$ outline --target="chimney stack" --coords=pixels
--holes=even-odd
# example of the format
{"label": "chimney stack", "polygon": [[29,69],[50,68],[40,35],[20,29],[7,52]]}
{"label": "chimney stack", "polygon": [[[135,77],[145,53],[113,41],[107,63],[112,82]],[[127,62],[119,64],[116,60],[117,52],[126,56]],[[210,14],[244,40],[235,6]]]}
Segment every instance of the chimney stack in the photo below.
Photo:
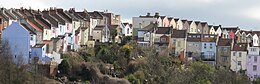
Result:
{"label": "chimney stack", "polygon": [[147,16],[150,16],[150,13],[148,11]]}

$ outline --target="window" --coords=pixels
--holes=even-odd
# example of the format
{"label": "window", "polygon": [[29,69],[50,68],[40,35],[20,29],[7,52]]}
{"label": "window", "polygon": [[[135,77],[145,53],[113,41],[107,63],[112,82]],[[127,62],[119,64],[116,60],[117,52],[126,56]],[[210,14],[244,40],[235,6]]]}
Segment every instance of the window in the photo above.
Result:
{"label": "window", "polygon": [[197,38],[200,38],[200,35],[198,35]]}
{"label": "window", "polygon": [[129,29],[127,29],[127,34],[129,34]]}
{"label": "window", "polygon": [[226,51],[228,50],[225,46],[222,51],[224,52],[228,52]]}
{"label": "window", "polygon": [[166,42],[166,38],[161,38],[161,42]]}
{"label": "window", "polygon": [[204,49],[206,49],[206,43],[204,43]]}
{"label": "window", "polygon": [[213,48],[211,43],[210,45],[210,49],[212,49]]}
{"label": "window", "polygon": [[253,71],[257,71],[257,65],[253,65]]}
{"label": "window", "polygon": [[205,38],[209,38],[208,34],[206,37],[205,35]]}
{"label": "window", "polygon": [[255,48],[251,48],[251,51],[254,52],[257,50]]}
{"label": "window", "polygon": [[181,42],[177,42],[177,46],[180,47],[181,46]]}
{"label": "window", "polygon": [[239,51],[239,57],[243,56],[242,55],[241,51],[240,53]]}
{"label": "window", "polygon": [[233,52],[233,56],[236,56],[236,52]]}
{"label": "window", "polygon": [[223,56],[222,59],[223,62],[226,62],[228,58],[226,57],[228,56]]}
{"label": "window", "polygon": [[257,62],[257,56],[254,56],[254,62]]}
{"label": "window", "polygon": [[33,40],[33,35],[31,35],[30,39]]}
{"label": "window", "polygon": [[241,61],[238,61],[238,65],[241,65]]}

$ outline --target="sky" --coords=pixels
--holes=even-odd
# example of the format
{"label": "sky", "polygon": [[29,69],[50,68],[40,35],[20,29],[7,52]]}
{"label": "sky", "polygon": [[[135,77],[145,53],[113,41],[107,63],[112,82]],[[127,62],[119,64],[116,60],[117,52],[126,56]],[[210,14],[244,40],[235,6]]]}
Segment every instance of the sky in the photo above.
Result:
{"label": "sky", "polygon": [[81,10],[85,9],[89,11],[99,10],[100,11],[108,10],[109,11],[121,15],[122,21],[125,22],[132,22],[132,17],[137,17],[141,15],[146,15],[148,12],[152,14],[159,11],[160,15],[176,17],[184,19],[202,21],[207,21],[209,24],[227,26],[238,26],[242,29],[253,30],[260,30],[260,0],[1,0],[0,6],[7,8],[18,8],[22,7],[27,8],[31,7],[33,9],[46,9],[52,7],[68,9],[73,7],[77,10]]}

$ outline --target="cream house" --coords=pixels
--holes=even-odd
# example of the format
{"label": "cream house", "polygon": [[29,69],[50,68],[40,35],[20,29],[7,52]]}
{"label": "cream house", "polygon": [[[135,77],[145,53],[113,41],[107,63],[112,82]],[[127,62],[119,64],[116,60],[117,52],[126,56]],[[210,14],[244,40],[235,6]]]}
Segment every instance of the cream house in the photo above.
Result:
{"label": "cream house", "polygon": [[233,71],[237,72],[241,70],[246,70],[247,56],[247,46],[249,45],[245,44],[235,44],[234,43],[233,48],[231,51],[231,65],[230,69]]}

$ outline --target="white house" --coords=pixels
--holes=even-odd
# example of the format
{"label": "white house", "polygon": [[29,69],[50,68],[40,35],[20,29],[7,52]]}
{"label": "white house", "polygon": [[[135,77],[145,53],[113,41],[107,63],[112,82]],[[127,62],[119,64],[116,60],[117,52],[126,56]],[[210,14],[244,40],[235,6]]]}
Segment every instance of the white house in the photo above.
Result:
{"label": "white house", "polygon": [[231,51],[231,56],[230,54],[231,58],[231,65],[230,69],[233,71],[237,72],[241,70],[246,70],[247,56],[247,49],[248,45],[246,44],[235,44],[234,43],[233,48]]}
{"label": "white house", "polygon": [[122,32],[123,30],[123,35],[128,36],[132,36],[133,33],[132,24],[127,23],[123,23],[123,28]]}

